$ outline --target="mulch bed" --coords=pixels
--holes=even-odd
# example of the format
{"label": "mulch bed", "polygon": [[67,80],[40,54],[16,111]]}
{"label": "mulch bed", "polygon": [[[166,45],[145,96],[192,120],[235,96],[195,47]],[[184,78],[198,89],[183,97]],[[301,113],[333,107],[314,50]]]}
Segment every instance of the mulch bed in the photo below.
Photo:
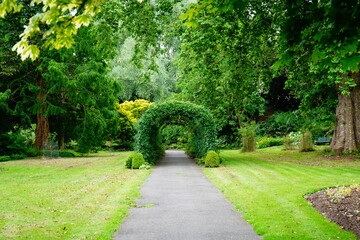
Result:
{"label": "mulch bed", "polygon": [[360,191],[357,189],[352,189],[350,195],[340,199],[336,199],[332,198],[327,195],[326,190],[322,190],[312,194],[306,195],[305,198],[322,214],[327,218],[336,223],[341,227],[356,234],[360,240]]}

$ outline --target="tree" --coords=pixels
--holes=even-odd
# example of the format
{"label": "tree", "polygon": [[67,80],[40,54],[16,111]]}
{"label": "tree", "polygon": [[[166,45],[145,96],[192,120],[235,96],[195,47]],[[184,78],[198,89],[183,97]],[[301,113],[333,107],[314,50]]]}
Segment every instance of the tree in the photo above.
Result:
{"label": "tree", "polygon": [[[271,27],[271,10],[264,7],[260,1],[255,1],[247,13],[238,12],[216,13],[211,7],[203,9],[204,13],[197,16],[195,28],[185,29],[182,37],[181,52],[178,59],[180,74],[180,86],[183,90],[179,95],[180,99],[192,101],[208,107],[214,113],[218,128],[228,135],[227,128],[232,127],[232,135],[246,122],[257,117],[263,113],[265,101],[262,96],[266,91],[268,82],[272,79],[269,69],[275,59],[275,52],[276,46],[271,35],[275,31]],[[262,12],[254,17],[253,11]]]}
{"label": "tree", "polygon": [[140,99],[137,100],[133,101],[126,101],[123,103],[119,104],[117,103],[116,105],[119,116],[119,132],[117,136],[115,136],[121,140],[121,141],[125,142],[126,141],[131,142],[135,139],[133,139],[135,132],[134,130],[136,122],[139,120],[142,115],[149,107],[153,105],[154,104],[146,100]]}
{"label": "tree", "polygon": [[311,82],[312,85],[325,87],[332,86],[338,93],[338,102],[336,110],[336,124],[333,139],[331,146],[332,150],[339,152],[347,151],[352,152],[356,151],[360,149],[360,129],[358,128],[360,121],[357,117],[360,113],[360,85],[359,64],[360,60],[359,51],[359,43],[358,39],[360,28],[359,17],[360,4],[356,1],[311,1],[307,2],[299,1],[288,1],[286,5],[286,20],[282,28],[283,49],[285,49],[281,55],[279,64],[295,66],[302,71],[308,74],[308,79],[301,79],[294,77],[289,80],[294,84],[304,82]]}
{"label": "tree", "polygon": [[[41,56],[35,62],[27,61],[22,62],[13,55],[15,60],[8,65],[5,58],[2,59],[2,65],[10,66],[17,71],[6,70],[2,82],[2,86],[6,93],[11,93],[6,102],[9,114],[19,118],[28,124],[34,121],[34,114],[36,114],[36,138],[35,145],[38,149],[42,149],[50,131],[58,134],[59,148],[64,148],[65,140],[73,139],[78,141],[81,151],[88,151],[91,147],[100,146],[110,131],[109,126],[118,126],[111,121],[117,121],[117,116],[114,104],[117,100],[120,89],[119,83],[107,76],[107,69],[106,60],[114,56],[114,45],[112,41],[115,39],[117,23],[116,13],[104,15],[100,15],[96,22],[87,29],[81,29],[76,37],[76,44],[69,49],[63,49],[58,51],[44,50]],[[1,42],[3,46],[8,46],[1,52],[11,55],[10,47],[14,42],[16,34],[22,31],[24,22],[34,9],[25,6],[20,12],[9,16],[13,21],[6,22],[1,20],[2,26],[5,26],[6,34],[11,37],[10,40]],[[114,3],[109,1],[108,6]]]}
{"label": "tree", "polygon": [[[336,125],[331,148],[337,152],[347,151],[352,152],[360,149],[360,132],[358,115],[360,110],[359,64],[360,60],[359,51],[359,14],[360,4],[356,1],[304,1],[300,0],[284,1],[263,1],[263,6],[270,6],[273,12],[283,16],[282,18],[273,17],[274,28],[279,36],[275,39],[280,48],[278,62],[274,64],[273,69],[277,70],[281,69],[289,74],[286,86],[295,88],[299,96],[305,101],[315,95],[307,94],[308,89],[314,88],[319,92],[324,92],[331,87],[337,91],[338,103],[336,110]],[[206,9],[210,9],[218,15],[235,10],[242,12],[250,12],[254,1],[242,0],[227,1],[205,0],[192,7],[183,17],[187,21],[187,25],[191,27],[198,27],[198,20]],[[258,11],[252,11],[252,16],[255,17],[264,12]],[[329,102],[333,103],[331,97]]]}

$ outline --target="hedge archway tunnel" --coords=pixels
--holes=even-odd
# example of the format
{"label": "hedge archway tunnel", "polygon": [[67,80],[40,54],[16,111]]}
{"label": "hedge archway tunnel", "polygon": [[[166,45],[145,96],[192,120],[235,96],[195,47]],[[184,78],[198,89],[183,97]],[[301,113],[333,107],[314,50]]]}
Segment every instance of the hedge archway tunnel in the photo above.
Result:
{"label": "hedge archway tunnel", "polygon": [[135,139],[136,141],[135,151],[143,154],[145,160],[153,165],[158,158],[162,156],[164,152],[162,144],[162,139],[160,131],[162,127],[168,124],[177,124],[186,125],[192,132],[191,136],[188,140],[191,150],[192,155],[197,158],[201,158],[209,151],[215,149],[216,134],[215,123],[210,111],[202,106],[187,102],[171,101],[167,101],[161,103],[155,104],[146,111],[139,120],[136,126],[137,132]]}

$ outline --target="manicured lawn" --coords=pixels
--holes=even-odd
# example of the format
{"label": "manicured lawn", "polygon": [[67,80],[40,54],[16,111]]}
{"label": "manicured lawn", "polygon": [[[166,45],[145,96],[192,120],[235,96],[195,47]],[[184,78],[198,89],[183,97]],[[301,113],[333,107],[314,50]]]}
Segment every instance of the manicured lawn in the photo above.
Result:
{"label": "manicured lawn", "polygon": [[237,150],[222,151],[221,155],[224,159],[224,167],[216,168],[204,168],[203,171],[235,206],[254,227],[255,231],[266,239],[280,240],[285,239],[302,239],[358,239],[351,233],[343,230],[337,225],[329,221],[319,213],[304,199],[303,195],[331,186],[360,184],[360,159],[342,159],[322,157],[319,152],[301,153],[294,151],[282,151],[279,147],[269,149],[263,149],[253,153],[241,153]]}
{"label": "manicured lawn", "polygon": [[119,224],[126,215],[133,202],[139,195],[139,187],[151,171],[142,170],[135,171],[125,169],[124,163],[129,153],[102,153],[84,158],[69,158],[46,160],[39,159],[7,162],[0,163],[0,239],[107,239],[111,239],[114,232],[119,228]]}

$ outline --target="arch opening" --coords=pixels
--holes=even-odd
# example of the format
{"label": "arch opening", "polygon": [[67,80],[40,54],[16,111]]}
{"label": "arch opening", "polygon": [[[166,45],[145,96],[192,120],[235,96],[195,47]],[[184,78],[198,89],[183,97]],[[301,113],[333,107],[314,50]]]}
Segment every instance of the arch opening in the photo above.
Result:
{"label": "arch opening", "polygon": [[152,105],[142,116],[136,126],[137,133],[135,139],[136,144],[135,149],[138,152],[142,153],[146,161],[153,164],[164,154],[161,131],[166,125],[184,125],[190,133],[187,141],[188,143],[187,152],[191,157],[200,158],[204,156],[209,150],[215,150],[216,135],[215,124],[213,117],[209,110],[201,106],[192,103],[175,101],[168,101]]}

